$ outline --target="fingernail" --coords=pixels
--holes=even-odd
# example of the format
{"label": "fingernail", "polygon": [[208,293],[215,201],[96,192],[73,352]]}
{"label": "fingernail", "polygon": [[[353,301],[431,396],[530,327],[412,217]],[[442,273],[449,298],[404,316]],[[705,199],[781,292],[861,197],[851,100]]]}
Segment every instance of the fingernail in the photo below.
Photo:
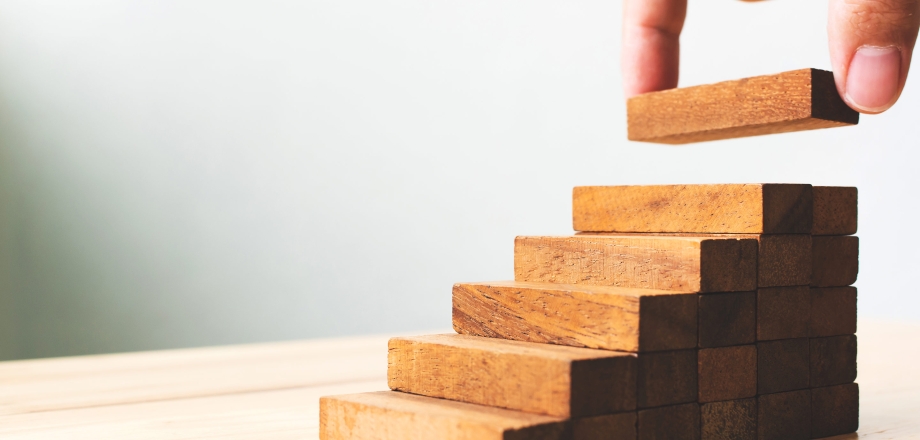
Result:
{"label": "fingernail", "polygon": [[897,97],[900,81],[901,53],[897,47],[862,46],[858,49],[853,58],[849,68],[845,94],[848,102],[864,111],[881,111],[887,109]]}

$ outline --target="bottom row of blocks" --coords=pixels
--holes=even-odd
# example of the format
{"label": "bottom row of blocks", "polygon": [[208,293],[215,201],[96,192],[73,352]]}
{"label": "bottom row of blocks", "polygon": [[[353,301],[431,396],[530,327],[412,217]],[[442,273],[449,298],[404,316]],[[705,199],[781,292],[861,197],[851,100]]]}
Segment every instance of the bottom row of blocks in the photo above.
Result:
{"label": "bottom row of blocks", "polygon": [[493,439],[512,440],[538,439],[543,440],[640,440],[779,439],[790,440],[819,438],[854,432],[858,429],[858,384],[850,384],[764,395],[754,398],[699,404],[693,403],[615,414],[565,420],[560,418],[419,396],[391,391],[327,397],[322,398],[320,404],[320,438],[324,440],[350,439],[451,440]]}

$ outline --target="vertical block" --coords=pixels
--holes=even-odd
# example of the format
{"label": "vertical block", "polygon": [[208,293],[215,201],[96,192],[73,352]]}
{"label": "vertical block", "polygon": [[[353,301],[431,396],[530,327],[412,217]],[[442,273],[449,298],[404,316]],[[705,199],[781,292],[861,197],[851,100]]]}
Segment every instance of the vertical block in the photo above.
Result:
{"label": "vertical block", "polygon": [[790,392],[762,395],[758,397],[758,440],[806,440],[811,438],[811,405],[810,390],[799,390]]}
{"label": "vertical block", "polygon": [[757,384],[758,394],[769,394],[808,388],[809,384],[809,340],[805,338],[791,339],[761,342],[757,343],[757,373],[758,377]]}
{"label": "vertical block", "polygon": [[757,339],[761,341],[783,339],[808,337],[809,310],[811,303],[809,292],[809,287],[805,286],[762,288],[757,291]]}
{"label": "vertical block", "polygon": [[698,372],[699,402],[703,403],[716,401],[741,399],[755,396],[757,392],[757,348],[753,345],[700,349],[698,355]]}
{"label": "vertical block", "polygon": [[638,413],[638,440],[700,440],[700,406],[695,403],[686,404],[641,410]]}
{"label": "vertical block", "polygon": [[816,186],[813,188],[814,206],[814,220],[812,230],[812,235],[851,235],[857,233],[857,187],[838,187]]}
{"label": "vertical block", "polygon": [[859,393],[858,384],[852,383],[828,387],[817,388],[811,389],[812,424],[812,438],[819,438],[845,434],[855,432],[859,425]]}
{"label": "vertical block", "polygon": [[637,436],[637,412],[627,412],[617,414],[580,418],[571,420],[572,432],[572,440],[635,440]]}
{"label": "vertical block", "polygon": [[756,398],[744,399],[701,404],[701,440],[757,440],[757,402]]}
{"label": "vertical block", "polygon": [[638,354],[637,404],[638,408],[647,408],[693,402],[697,400],[697,350],[681,350],[666,352],[642,353]]}
{"label": "vertical block", "polygon": [[756,294],[752,292],[740,292],[738,293],[723,293],[698,295],[699,307],[699,347],[706,348],[750,344],[756,341]]}
{"label": "vertical block", "polygon": [[805,234],[797,235],[762,235],[758,237],[759,242],[758,257],[758,287],[795,286],[808,285],[811,279],[812,245],[810,236]]}
{"label": "vertical block", "polygon": [[858,254],[859,244],[858,237],[852,236],[813,236],[812,241],[812,254],[813,262],[811,287],[831,287],[848,286],[856,282],[858,271]]}
{"label": "vertical block", "polygon": [[850,383],[857,378],[857,340],[856,335],[839,336],[810,339],[810,387],[822,387]]}
{"label": "vertical block", "polygon": [[810,301],[809,336],[814,337],[820,337],[855,334],[857,323],[857,288],[851,287],[810,288]]}

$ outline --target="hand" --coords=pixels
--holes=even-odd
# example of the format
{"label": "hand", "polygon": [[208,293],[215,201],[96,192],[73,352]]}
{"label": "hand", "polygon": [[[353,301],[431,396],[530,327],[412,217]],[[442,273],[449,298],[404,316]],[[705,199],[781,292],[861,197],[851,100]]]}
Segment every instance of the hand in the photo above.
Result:
{"label": "hand", "polygon": [[[920,23],[920,0],[830,0],[828,32],[830,53],[838,92],[851,108],[863,113],[880,113],[891,107],[897,100],[905,84]],[[679,38],[686,14],[687,0],[624,0],[624,15],[622,53],[622,68],[625,93],[627,97],[643,93],[677,87],[679,71]]]}

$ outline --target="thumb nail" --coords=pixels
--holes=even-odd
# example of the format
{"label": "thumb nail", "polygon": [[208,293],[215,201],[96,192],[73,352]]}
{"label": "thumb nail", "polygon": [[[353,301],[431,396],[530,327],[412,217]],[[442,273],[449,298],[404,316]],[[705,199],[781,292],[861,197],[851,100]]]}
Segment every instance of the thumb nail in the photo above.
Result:
{"label": "thumb nail", "polygon": [[877,112],[887,109],[897,97],[900,83],[901,59],[900,50],[896,47],[861,46],[856,52],[850,64],[846,85],[845,94],[848,102],[862,111]]}

